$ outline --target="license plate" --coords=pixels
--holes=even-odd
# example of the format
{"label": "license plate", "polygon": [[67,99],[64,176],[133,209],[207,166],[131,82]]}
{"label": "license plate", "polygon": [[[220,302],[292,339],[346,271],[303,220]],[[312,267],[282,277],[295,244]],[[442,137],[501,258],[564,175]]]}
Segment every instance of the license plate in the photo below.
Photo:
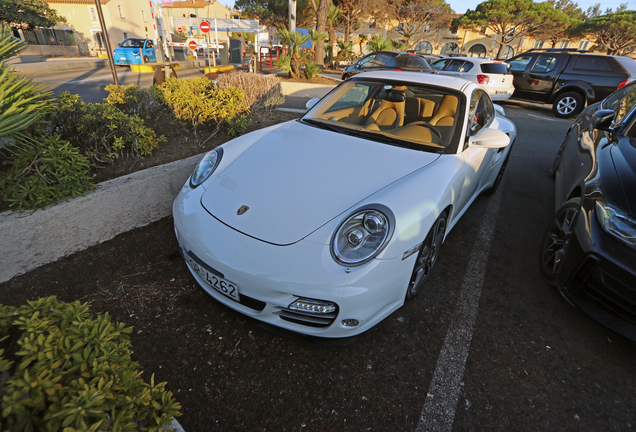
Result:
{"label": "license plate", "polygon": [[507,94],[507,91],[497,91],[494,93],[499,94]]}
{"label": "license plate", "polygon": [[191,256],[186,255],[186,261],[192,270],[196,273],[212,288],[224,295],[238,302],[239,301],[239,287],[235,284],[208,271],[190,257]]}
{"label": "license plate", "polygon": [[120,60],[125,60],[128,58],[124,57],[120,57]]}

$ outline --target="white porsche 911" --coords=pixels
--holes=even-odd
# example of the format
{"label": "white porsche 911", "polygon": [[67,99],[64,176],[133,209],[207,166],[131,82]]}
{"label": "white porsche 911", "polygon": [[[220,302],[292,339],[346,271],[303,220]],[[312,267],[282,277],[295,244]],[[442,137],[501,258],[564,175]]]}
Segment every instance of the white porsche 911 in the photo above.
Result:
{"label": "white porsche 911", "polygon": [[308,112],[299,119],[262,129],[233,140],[205,154],[173,203],[175,230],[183,257],[198,284],[219,302],[255,319],[302,334],[331,338],[354,336],[374,326],[421,291],[437,259],[444,239],[479,193],[496,191],[504,171],[516,133],[515,125],[504,117],[504,110],[494,104],[480,85],[458,78],[407,72],[363,73],[339,85],[321,100],[308,101]]}

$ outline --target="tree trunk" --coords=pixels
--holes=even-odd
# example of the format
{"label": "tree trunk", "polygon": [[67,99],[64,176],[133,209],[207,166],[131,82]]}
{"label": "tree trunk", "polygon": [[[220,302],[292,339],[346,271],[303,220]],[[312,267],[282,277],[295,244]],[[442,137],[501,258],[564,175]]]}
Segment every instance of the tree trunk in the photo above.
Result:
{"label": "tree trunk", "polygon": [[504,47],[505,49],[505,45],[504,43],[500,43],[499,48],[497,52],[497,58],[500,59],[503,53]]}
{"label": "tree trunk", "polygon": [[299,52],[294,51],[291,57],[291,69],[292,67],[291,77],[294,78],[298,77],[300,73],[300,69],[301,57]]}
{"label": "tree trunk", "polygon": [[[327,21],[328,11],[331,0],[320,0],[317,11],[317,15],[316,30],[319,32],[325,32],[327,28]],[[314,60],[317,66],[324,67],[324,44],[321,40],[316,47]]]}
{"label": "tree trunk", "polygon": [[333,25],[330,24],[328,30],[329,38],[330,50],[328,54],[329,65],[332,69],[334,66],[334,53],[336,42],[335,30],[333,26]]}

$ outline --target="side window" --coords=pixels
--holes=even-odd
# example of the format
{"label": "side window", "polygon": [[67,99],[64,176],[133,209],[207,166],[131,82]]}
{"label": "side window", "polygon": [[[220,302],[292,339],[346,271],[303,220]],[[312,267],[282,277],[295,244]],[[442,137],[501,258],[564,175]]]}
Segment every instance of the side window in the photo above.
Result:
{"label": "side window", "polygon": [[447,64],[451,61],[449,60],[440,60],[431,64],[431,68],[434,70],[442,70],[445,66]]}
{"label": "side window", "polygon": [[476,89],[471,96],[469,111],[469,118],[468,123],[469,135],[472,136],[476,134],[481,129],[490,125],[494,117],[494,108],[490,99],[484,91],[480,89]]}
{"label": "side window", "polygon": [[458,72],[462,72],[466,71],[465,67],[466,61],[462,60],[452,60],[450,64],[447,68],[446,70],[449,71]]}
{"label": "side window", "polygon": [[360,60],[359,65],[360,66],[368,67],[372,66],[373,60],[375,59],[376,55],[370,55]]}
{"label": "side window", "polygon": [[532,72],[541,73],[545,73],[553,71],[555,69],[558,58],[555,56],[545,55],[541,55],[538,59],[534,65],[531,70]]}
{"label": "side window", "polygon": [[612,110],[616,113],[612,124],[618,124],[636,105],[636,85],[632,84],[632,85],[625,86],[608,97],[602,104],[602,108]]}
{"label": "side window", "polygon": [[393,57],[385,54],[378,54],[375,61],[373,65],[375,67],[383,67],[392,66],[393,64]]}
{"label": "side window", "polygon": [[145,48],[153,48],[153,44],[152,41],[147,41],[146,44]]}
{"label": "side window", "polygon": [[579,70],[604,71],[613,71],[613,69],[606,59],[598,56],[593,56],[581,55],[576,58],[572,69]]}
{"label": "side window", "polygon": [[511,66],[511,71],[521,72],[525,70],[532,59],[534,57],[531,55],[524,55],[514,58],[508,62]]}

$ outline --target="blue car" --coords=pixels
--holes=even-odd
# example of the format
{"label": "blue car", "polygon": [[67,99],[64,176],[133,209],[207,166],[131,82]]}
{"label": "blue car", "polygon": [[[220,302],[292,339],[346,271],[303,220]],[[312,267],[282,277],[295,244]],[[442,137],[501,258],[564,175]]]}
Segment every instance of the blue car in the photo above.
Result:
{"label": "blue car", "polygon": [[113,56],[115,65],[126,65],[156,62],[156,58],[153,41],[150,39],[140,39],[130,38],[123,41],[114,51]]}

